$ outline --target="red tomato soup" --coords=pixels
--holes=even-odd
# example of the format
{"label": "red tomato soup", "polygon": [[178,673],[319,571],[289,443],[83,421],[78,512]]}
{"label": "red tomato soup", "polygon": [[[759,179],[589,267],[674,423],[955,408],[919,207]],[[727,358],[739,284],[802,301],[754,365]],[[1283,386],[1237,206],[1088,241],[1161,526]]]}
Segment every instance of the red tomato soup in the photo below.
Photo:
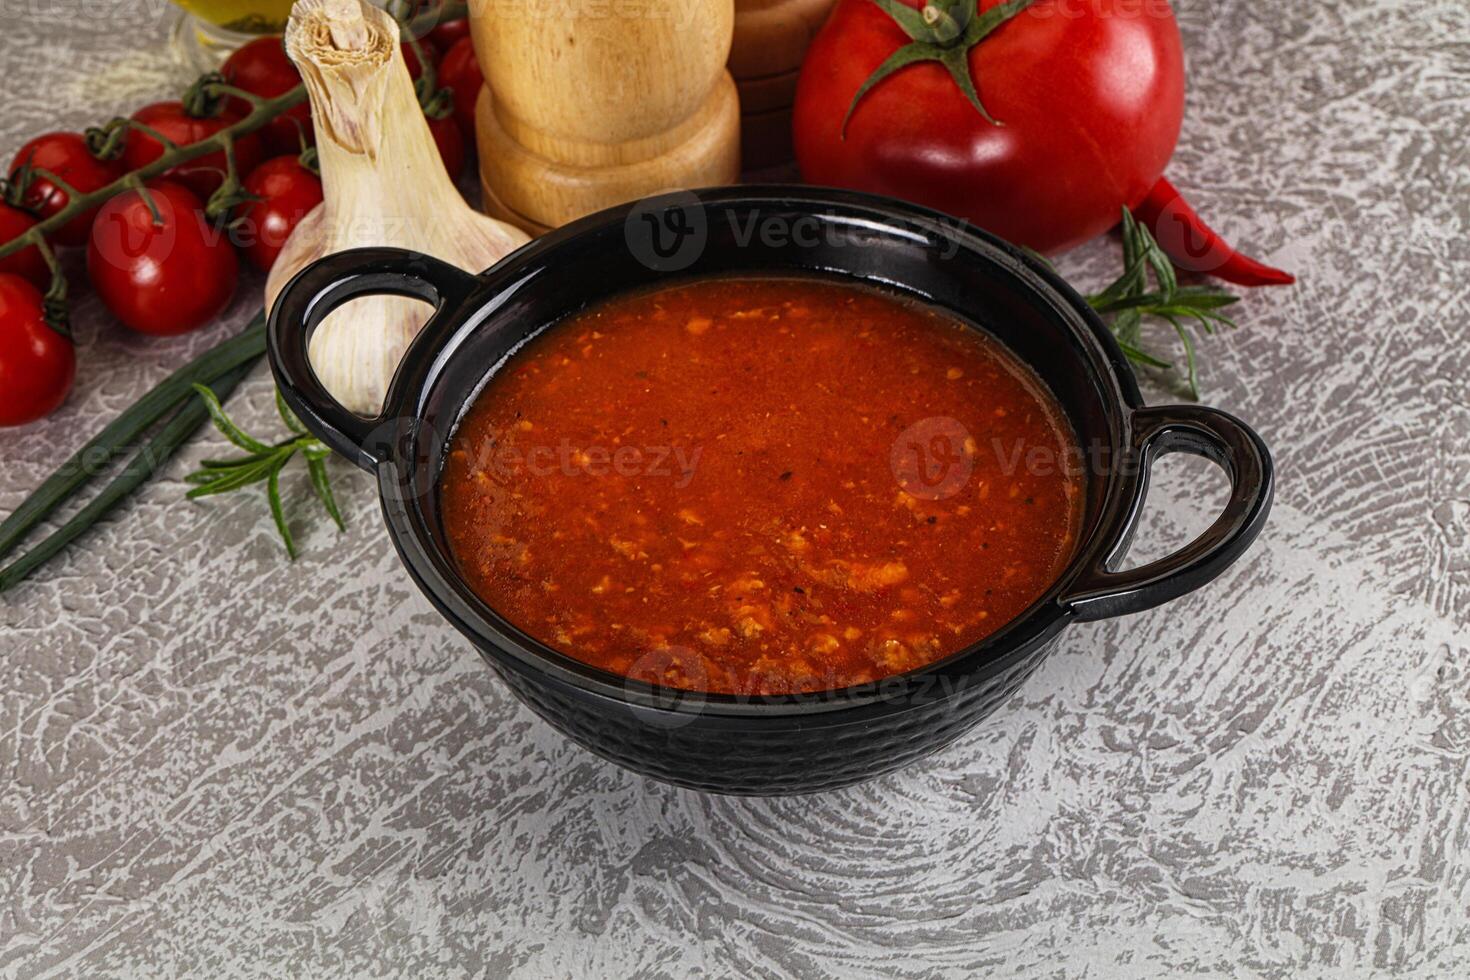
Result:
{"label": "red tomato soup", "polygon": [[775,694],[840,688],[915,669],[979,641],[1021,613],[1049,588],[1071,556],[1081,521],[1083,485],[1075,439],[1051,393],[1001,345],[945,314],[873,289],[818,279],[707,279],[615,298],[550,328],[512,356],[480,395],[453,436],[440,487],[444,526],[458,566],[474,592],[525,633],[587,664],[664,686],[715,692]]}

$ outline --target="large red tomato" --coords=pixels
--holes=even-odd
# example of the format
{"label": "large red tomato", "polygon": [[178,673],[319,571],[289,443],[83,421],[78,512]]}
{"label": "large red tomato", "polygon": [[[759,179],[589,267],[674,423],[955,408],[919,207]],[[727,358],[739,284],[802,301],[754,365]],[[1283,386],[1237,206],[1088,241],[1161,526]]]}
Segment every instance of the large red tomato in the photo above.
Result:
{"label": "large red tomato", "polygon": [[[1164,171],[1179,136],[1184,104],[1183,57],[1177,24],[1166,0],[1037,0],[999,23],[968,50],[968,69],[979,99],[995,122],[986,119],[942,63],[930,59],[903,67],[876,82],[857,103],[843,135],[844,118],[861,86],[889,57],[911,42],[910,34],[872,0],[841,0],[807,52],[794,109],[794,143],[804,180],[892,195],[959,216],[1009,240],[1050,254],[1076,246],[1116,225],[1122,208],[1139,205]],[[980,17],[1001,8],[1000,0],[980,0]],[[940,9],[960,7],[954,1],[934,0]],[[924,0],[898,0],[916,11]]]}

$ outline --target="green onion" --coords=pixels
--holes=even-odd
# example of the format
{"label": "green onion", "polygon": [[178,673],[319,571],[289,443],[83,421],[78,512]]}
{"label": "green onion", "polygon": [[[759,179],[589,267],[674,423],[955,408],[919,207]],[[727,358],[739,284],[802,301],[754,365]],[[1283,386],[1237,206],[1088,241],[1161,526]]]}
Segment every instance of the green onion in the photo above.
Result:
{"label": "green onion", "polygon": [[0,556],[9,552],[26,532],[74,495],[94,475],[86,464],[97,455],[108,461],[123,454],[131,442],[182,401],[183,405],[101,490],[64,524],[0,572],[0,593],[18,584],[104,516],[155,473],[209,417],[208,408],[194,396],[193,385],[202,379],[218,398],[226,398],[264,355],[264,322],[262,314],[242,333],[207,352],[152,389],[64,464],[0,526]]}
{"label": "green onion", "polygon": [[139,437],[184,400],[193,398],[193,383],[212,381],[244,364],[254,364],[265,350],[265,318],[263,310],[242,332],[209,350],[178,370],[141,397],[65,462],[0,524],[0,559],[10,553],[28,532],[69,499],[111,461],[124,454]]}

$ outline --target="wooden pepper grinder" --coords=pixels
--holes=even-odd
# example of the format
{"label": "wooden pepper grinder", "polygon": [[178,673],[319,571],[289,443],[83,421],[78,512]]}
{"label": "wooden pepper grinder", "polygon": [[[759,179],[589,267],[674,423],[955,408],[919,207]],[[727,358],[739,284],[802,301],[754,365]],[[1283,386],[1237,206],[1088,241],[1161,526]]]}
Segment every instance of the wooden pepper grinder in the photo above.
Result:
{"label": "wooden pepper grinder", "polygon": [[733,30],[733,0],[662,0],[652,3],[553,4],[544,0],[469,0],[473,44],[486,82],[477,104],[476,126],[485,211],[537,234],[603,208],[671,189],[734,183],[739,173],[739,110],[737,90],[725,66]]}
{"label": "wooden pepper grinder", "polygon": [[835,0],[735,0],[734,36],[728,66],[738,86],[742,115],[742,165],[747,169],[761,169],[787,163],[793,158],[791,129],[792,110],[801,64],[810,42],[824,22]]}

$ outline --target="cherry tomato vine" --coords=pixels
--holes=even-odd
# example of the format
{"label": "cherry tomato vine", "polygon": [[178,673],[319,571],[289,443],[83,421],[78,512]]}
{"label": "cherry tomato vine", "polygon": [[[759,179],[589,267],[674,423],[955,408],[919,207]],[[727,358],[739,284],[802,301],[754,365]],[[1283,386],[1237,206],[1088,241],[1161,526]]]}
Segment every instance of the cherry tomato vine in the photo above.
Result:
{"label": "cherry tomato vine", "polygon": [[[0,179],[0,389],[12,398],[0,402],[0,426],[30,422],[56,408],[70,390],[76,357],[66,326],[66,281],[56,256],[57,246],[96,246],[92,219],[109,207],[144,211],[144,239],[165,229],[171,215],[193,234],[194,220],[227,231],[256,204],[266,205],[251,216],[262,226],[293,222],[311,196],[309,180],[316,179],[304,85],[290,82],[290,63],[269,48],[280,40],[261,39],[251,57],[264,60],[261,72],[205,75],[168,112],[213,122],[202,135],[186,127],[184,137],[171,136],[142,110],[80,133],[46,133],[23,146],[9,177]],[[28,577],[151,478],[211,415],[211,402],[195,392],[202,383],[216,400],[225,398],[264,355],[264,311],[244,329],[196,358],[149,391],[94,436],[0,523],[0,593]],[[388,7],[403,28],[406,60],[415,73],[421,103],[453,130],[453,95],[439,86],[436,67],[439,51],[467,33],[466,4],[399,0]],[[24,553],[10,557],[40,523],[100,479],[105,471],[112,473],[67,520]],[[260,135],[268,154],[287,150],[252,188],[250,160],[240,147]],[[339,519],[316,448],[302,443],[315,487],[335,519]],[[292,193],[279,202],[252,191],[283,171],[290,171]],[[209,179],[202,199],[177,181],[191,163]],[[127,166],[128,141],[151,144],[158,152]],[[234,242],[221,236],[214,261],[234,263]]]}
{"label": "cherry tomato vine", "polygon": [[[216,221],[231,209],[250,200],[243,187],[239,149],[242,142],[306,101],[305,86],[299,83],[275,96],[262,96],[229,83],[221,74],[214,73],[201,77],[186,94],[184,102],[202,115],[215,110],[216,104],[226,102],[248,105],[248,111],[196,141],[181,144],[144,119],[119,116],[86,132],[87,147],[98,161],[109,161],[125,155],[129,141],[144,137],[162,149],[156,157],[91,190],[73,185],[65,176],[47,167],[28,166],[19,180],[8,178],[0,188],[9,200],[24,201],[27,189],[43,181],[55,195],[65,195],[65,203],[0,244],[0,265],[34,247],[50,273],[50,286],[45,290],[46,320],[57,328],[65,328],[66,286],[52,243],[72,221],[95,211],[120,193],[136,192],[148,206],[157,224],[163,219],[147,184],[177,171],[183,165],[217,154],[224,164],[222,178],[204,202],[205,217]],[[429,47],[419,40],[437,24],[465,17],[465,3],[410,4],[394,4],[408,45],[414,52],[421,71],[415,85],[430,118],[447,116],[453,107],[453,93],[438,87],[436,69]]]}

